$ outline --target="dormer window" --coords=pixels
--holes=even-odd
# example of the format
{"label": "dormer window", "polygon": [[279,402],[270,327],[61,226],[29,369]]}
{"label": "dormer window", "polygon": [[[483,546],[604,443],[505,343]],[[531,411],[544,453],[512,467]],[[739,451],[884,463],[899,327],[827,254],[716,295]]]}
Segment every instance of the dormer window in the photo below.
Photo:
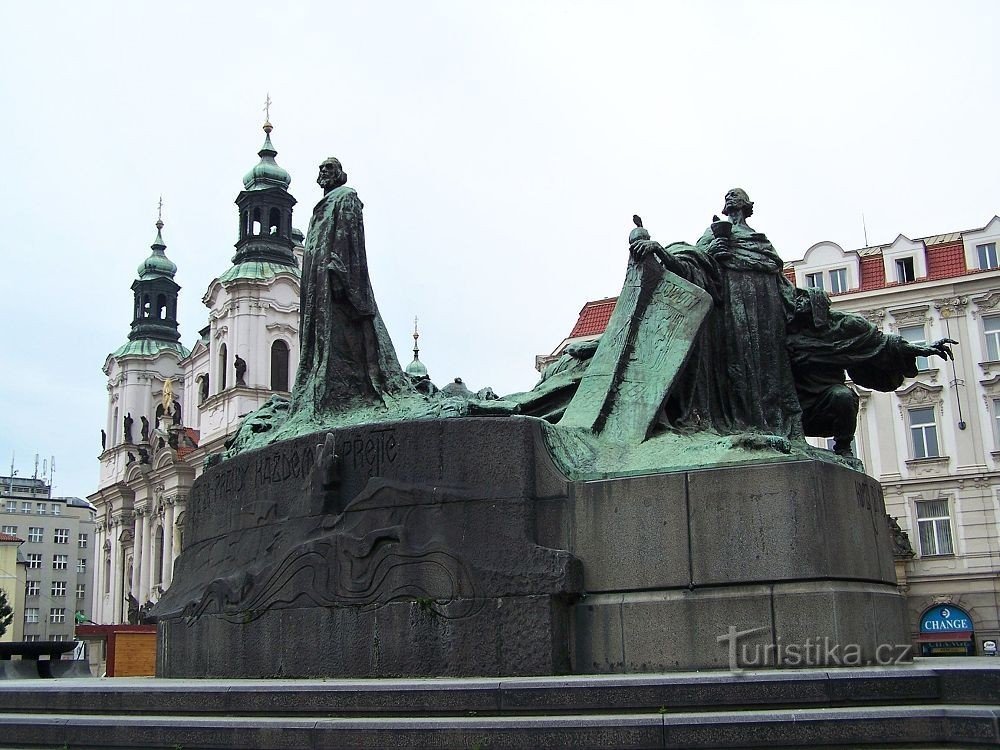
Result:
{"label": "dormer window", "polygon": [[830,276],[830,289],[831,293],[842,293],[847,291],[847,268],[841,268],[839,269],[834,269],[829,272]]}
{"label": "dormer window", "polygon": [[824,289],[823,276],[822,272],[818,272],[805,275],[806,287],[822,290]]}
{"label": "dormer window", "polygon": [[976,245],[980,270],[991,270],[1000,268],[1000,262],[998,262],[998,255],[995,241],[990,243]]}
{"label": "dormer window", "polygon": [[913,257],[905,257],[895,259],[896,282],[900,283],[905,283],[915,281],[914,261]]}

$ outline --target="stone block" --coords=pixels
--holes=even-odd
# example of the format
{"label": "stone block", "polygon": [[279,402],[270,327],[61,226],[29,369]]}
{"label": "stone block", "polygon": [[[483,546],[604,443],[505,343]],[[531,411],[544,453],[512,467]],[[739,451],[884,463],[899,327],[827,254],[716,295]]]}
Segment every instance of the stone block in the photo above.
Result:
{"label": "stone block", "polygon": [[884,521],[878,511],[881,494],[875,481],[848,469],[815,461],[802,461],[693,471],[689,473],[690,534],[693,582],[695,586],[835,578],[875,581],[895,584],[894,572],[883,564],[879,551],[887,542]]}
{"label": "stone block", "polygon": [[747,654],[755,663],[749,666],[773,666],[773,654],[763,648],[772,642],[772,630],[770,590],[763,586],[743,586],[699,591],[679,590],[675,591],[624,595],[621,606],[622,635],[625,672],[648,672],[697,669],[728,669],[730,665],[730,632],[736,633],[734,649],[738,655]]}
{"label": "stone block", "polygon": [[689,585],[688,521],[685,494],[685,478],[683,474],[659,475],[576,483],[570,501],[573,512],[567,547],[583,564],[584,588],[588,593],[666,589]]}

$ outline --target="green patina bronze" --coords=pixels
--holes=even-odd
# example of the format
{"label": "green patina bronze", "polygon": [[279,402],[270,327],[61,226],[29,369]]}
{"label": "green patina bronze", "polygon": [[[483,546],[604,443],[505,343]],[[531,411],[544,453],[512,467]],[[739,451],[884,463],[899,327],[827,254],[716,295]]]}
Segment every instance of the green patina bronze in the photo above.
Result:
{"label": "green patina bronze", "polygon": [[[916,356],[950,356],[946,340],[924,347],[881,332],[862,318],[830,310],[829,298],[819,290],[796,289],[783,275],[783,263],[765,236],[746,224],[754,206],[743,189],[728,191],[723,211],[731,221],[715,220],[696,244],[659,245],[635,216],[623,289],[601,341],[570,347],[532,390],[499,399],[488,389],[473,395],[459,380],[439,391],[423,376],[412,378],[401,367],[377,307],[368,273],[361,202],[336,158],[322,163],[318,180],[326,193],[314,210],[305,244],[300,311],[301,358],[291,401],[276,397],[246,419],[231,447],[230,453],[317,431],[366,424],[475,415],[502,417],[517,414],[543,419],[547,446],[563,470],[574,480],[747,462],[818,457],[860,467],[848,449],[856,425],[858,400],[844,376],[865,387],[891,391],[915,371]],[[834,436],[840,456],[810,447],[805,435]]]}

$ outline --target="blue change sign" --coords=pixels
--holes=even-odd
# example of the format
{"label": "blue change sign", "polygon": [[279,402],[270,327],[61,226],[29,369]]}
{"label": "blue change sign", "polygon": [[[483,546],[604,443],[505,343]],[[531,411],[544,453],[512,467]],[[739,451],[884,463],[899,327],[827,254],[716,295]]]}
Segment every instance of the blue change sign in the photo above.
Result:
{"label": "blue change sign", "polygon": [[968,613],[957,607],[949,605],[945,605],[932,608],[923,615],[920,626],[921,633],[946,635],[948,633],[973,631],[973,623]]}

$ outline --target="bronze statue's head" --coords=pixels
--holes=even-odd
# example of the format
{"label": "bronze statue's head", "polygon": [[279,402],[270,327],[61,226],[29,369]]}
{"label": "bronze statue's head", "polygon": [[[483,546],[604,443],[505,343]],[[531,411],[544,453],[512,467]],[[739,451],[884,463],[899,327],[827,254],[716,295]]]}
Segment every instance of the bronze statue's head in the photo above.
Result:
{"label": "bronze statue's head", "polygon": [[331,157],[322,162],[319,166],[319,173],[317,179],[317,183],[327,192],[346,183],[347,181],[347,176],[340,162],[337,158]]}
{"label": "bronze statue's head", "polygon": [[726,193],[724,202],[723,214],[729,216],[733,211],[742,210],[744,218],[751,216],[753,212],[754,205],[746,191],[741,188],[733,188]]}

